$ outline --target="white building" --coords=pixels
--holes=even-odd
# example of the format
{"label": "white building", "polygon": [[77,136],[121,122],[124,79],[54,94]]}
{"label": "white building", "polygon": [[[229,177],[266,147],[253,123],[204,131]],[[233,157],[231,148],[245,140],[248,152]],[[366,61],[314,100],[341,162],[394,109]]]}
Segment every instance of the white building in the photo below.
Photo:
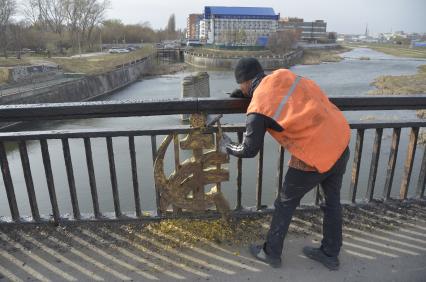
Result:
{"label": "white building", "polygon": [[200,23],[200,40],[210,44],[227,45],[227,44],[246,45],[265,45],[269,35],[276,32],[280,15],[275,13],[273,8],[259,7],[230,7],[206,6],[204,12],[204,18]]}

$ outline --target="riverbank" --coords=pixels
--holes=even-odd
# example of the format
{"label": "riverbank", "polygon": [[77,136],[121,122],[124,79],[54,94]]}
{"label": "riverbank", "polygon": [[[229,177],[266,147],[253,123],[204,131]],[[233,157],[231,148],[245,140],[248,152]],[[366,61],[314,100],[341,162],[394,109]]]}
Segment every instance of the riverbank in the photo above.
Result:
{"label": "riverbank", "polygon": [[345,47],[340,47],[342,48],[332,49],[318,50],[312,49],[308,49],[304,50],[304,54],[302,59],[301,62],[302,65],[316,65],[325,62],[339,62],[343,60],[343,58],[339,55],[345,52],[347,52],[351,50],[351,48]]}
{"label": "riverbank", "polygon": [[23,56],[22,59],[0,57],[0,84],[7,82],[7,72],[9,67],[31,65],[44,65],[57,66],[65,72],[68,73],[78,73],[88,75],[93,75],[105,73],[114,69],[118,66],[130,63],[153,54],[154,50],[152,45],[147,45],[132,52],[119,54],[100,53],[100,55],[94,56],[86,56],[78,57],[80,56],[66,57],[53,57],[49,58],[41,57]]}
{"label": "riverbank", "polygon": [[350,44],[346,44],[345,47],[352,48],[367,48],[387,54],[399,57],[418,58],[422,59],[426,59],[426,48],[411,48],[407,45],[386,44],[374,43],[352,43]]}
{"label": "riverbank", "polygon": [[375,79],[372,85],[376,87],[377,89],[370,91],[369,94],[376,95],[390,95],[413,94],[426,94],[426,65],[423,65],[418,68],[418,73],[414,75],[390,76],[381,76]]}

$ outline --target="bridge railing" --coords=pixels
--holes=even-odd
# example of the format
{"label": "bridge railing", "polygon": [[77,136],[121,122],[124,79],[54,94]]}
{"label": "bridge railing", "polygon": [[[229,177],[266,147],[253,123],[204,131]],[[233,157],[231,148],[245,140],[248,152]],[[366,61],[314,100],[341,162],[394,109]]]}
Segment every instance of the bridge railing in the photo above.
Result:
{"label": "bridge railing", "polygon": [[[178,168],[180,161],[177,135],[190,133],[192,129],[185,125],[161,127],[154,127],[141,130],[122,130],[92,129],[6,132],[0,133],[0,161],[4,187],[4,191],[0,190],[0,197],[7,197],[11,219],[0,214],[0,222],[44,222],[50,220],[57,222],[69,220],[125,220],[149,218],[160,218],[177,215],[166,213],[161,214],[159,208],[159,195],[155,192],[157,212],[147,214],[141,204],[140,183],[144,181],[138,174],[140,170],[137,164],[137,159],[144,158],[144,163],[152,166],[152,162],[146,163],[146,156],[137,155],[135,147],[135,137],[144,136],[150,139],[152,161],[156,158],[157,148],[157,136],[173,135],[175,142],[174,165]],[[397,121],[363,121],[351,122],[351,128],[357,133],[352,136],[355,145],[351,148],[353,155],[352,167],[350,185],[341,189],[347,189],[347,201],[352,203],[375,200],[390,200],[396,167],[396,160],[399,155],[401,133],[409,129],[409,138],[402,175],[398,198],[404,200],[409,196],[417,198],[424,198],[426,171],[426,149],[421,158],[421,163],[414,163],[416,150],[420,145],[418,141],[420,130],[426,126],[426,119]],[[153,116],[196,113],[219,114],[243,113],[248,105],[249,101],[242,99],[193,98],[189,99],[110,102],[97,102],[0,106],[0,120],[6,122],[126,117],[137,116]],[[426,109],[426,96],[382,97],[347,97],[331,98],[332,102],[345,111],[410,110]],[[99,209],[99,188],[96,177],[92,142],[95,138],[105,139],[113,204],[114,216],[108,216]],[[134,211],[123,210],[120,204],[120,191],[124,188],[117,185],[117,154],[114,150],[113,138],[126,138],[129,152],[134,206]],[[72,208],[72,216],[61,215],[56,191],[49,144],[50,140],[60,140],[66,176]],[[264,147],[258,156],[257,182],[255,196],[255,208],[249,209],[243,201],[243,168],[241,158],[236,163],[235,213],[256,213],[265,209],[263,186]],[[92,208],[92,212],[89,216],[81,213],[78,194],[84,192],[82,187],[76,187],[75,168],[70,150],[70,140],[81,139],[87,168]],[[39,143],[51,210],[51,216],[41,215],[28,150],[28,143],[35,141]],[[6,150],[5,144],[14,143],[18,151],[31,212],[31,216],[21,214],[15,191],[17,185],[13,179],[9,164],[10,152]],[[393,130],[385,176],[384,190],[378,193],[375,189],[384,130]],[[280,189],[285,169],[284,159],[285,149],[277,145],[278,150],[277,159],[266,161],[277,164],[276,181],[276,190]],[[369,164],[362,157],[365,131],[375,131],[375,136]],[[240,142],[243,138],[244,124],[231,124],[223,126],[224,132],[235,132]],[[366,193],[364,197],[359,195],[360,169],[369,166],[368,182],[362,184]],[[418,179],[411,179],[414,166],[420,167]],[[414,191],[409,192],[410,181],[416,183]],[[205,133],[215,133],[217,128],[206,128]],[[318,187],[315,201],[318,205],[320,197],[320,190]],[[155,191],[155,185],[151,189]]]}

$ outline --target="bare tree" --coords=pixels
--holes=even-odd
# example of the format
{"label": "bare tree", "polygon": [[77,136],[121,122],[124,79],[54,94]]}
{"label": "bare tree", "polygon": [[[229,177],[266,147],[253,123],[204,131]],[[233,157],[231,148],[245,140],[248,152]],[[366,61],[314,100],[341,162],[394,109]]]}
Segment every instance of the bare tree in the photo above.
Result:
{"label": "bare tree", "polygon": [[42,27],[43,31],[46,32],[50,31],[51,32],[56,33],[59,37],[58,47],[60,48],[60,52],[63,53],[63,49],[64,33],[66,31],[67,23],[67,19],[65,9],[64,0],[28,0],[25,4],[24,8],[24,12],[27,17],[33,24],[37,24]]}
{"label": "bare tree", "polygon": [[14,0],[0,0],[0,46],[3,50],[4,55],[7,59],[7,48],[9,44],[8,35],[8,29],[11,22],[11,19],[16,12],[16,1]]}
{"label": "bare tree", "polygon": [[175,15],[173,14],[171,14],[168,20],[168,23],[165,30],[167,34],[167,39],[175,39],[176,37],[176,26]]}
{"label": "bare tree", "polygon": [[270,50],[274,53],[284,53],[289,51],[293,48],[299,39],[300,37],[300,31],[294,30],[285,30],[283,31],[279,31],[269,36],[267,47]]}
{"label": "bare tree", "polygon": [[90,43],[94,27],[103,21],[105,12],[108,8],[110,4],[109,0],[97,1],[99,0],[63,0],[70,30],[72,34],[73,40],[73,46],[76,47],[76,43],[80,46],[81,42],[86,43]]}

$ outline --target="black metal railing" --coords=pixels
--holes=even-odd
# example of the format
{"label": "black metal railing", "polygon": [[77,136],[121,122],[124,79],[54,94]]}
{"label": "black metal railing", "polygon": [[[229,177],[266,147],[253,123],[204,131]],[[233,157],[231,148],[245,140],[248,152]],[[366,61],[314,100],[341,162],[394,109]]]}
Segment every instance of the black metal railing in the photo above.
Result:
{"label": "black metal railing", "polygon": [[[135,137],[145,136],[151,140],[152,161],[156,159],[157,146],[157,136],[174,135],[175,167],[179,166],[178,135],[189,133],[192,129],[184,125],[138,130],[109,130],[105,129],[8,132],[0,133],[0,162],[3,176],[4,192],[0,190],[0,197],[7,197],[11,216],[11,220],[0,214],[0,222],[26,222],[20,212],[15,190],[15,184],[12,178],[5,143],[14,143],[18,147],[31,214],[29,222],[43,222],[52,219],[55,223],[68,219],[60,211],[57,197],[48,140],[57,140],[61,142],[72,210],[72,220],[92,220],[92,218],[82,215],[77,195],[81,192],[76,184],[69,140],[82,139],[89,182],[93,220],[111,219],[115,220],[168,217],[168,214],[157,213],[146,215],[141,205],[140,184],[144,180],[138,175],[137,158],[135,143]],[[409,194],[418,198],[424,198],[426,171],[426,151],[424,149],[420,164],[414,162],[418,142],[419,132],[426,124],[426,120],[399,121],[367,121],[351,122],[351,128],[356,131],[353,152],[352,176],[350,182],[348,202],[355,203],[365,200],[381,199],[386,200],[391,199],[391,190],[393,185],[402,129],[410,129],[407,152],[398,199],[407,199],[414,166],[420,166],[415,192]],[[100,118],[184,114],[201,112],[215,114],[244,113],[249,101],[241,99],[193,99],[178,100],[155,100],[143,101],[68,103],[62,104],[22,105],[0,106],[0,120],[6,122]],[[390,97],[344,97],[331,99],[340,109],[349,111],[370,110],[408,110],[426,109],[426,97],[418,96]],[[102,213],[99,206],[98,192],[92,148],[94,138],[105,138],[112,195],[114,216],[109,218]],[[131,172],[134,207],[134,212],[123,211],[120,205],[120,188],[117,183],[117,171],[113,141],[117,137],[127,138]],[[40,214],[27,147],[29,142],[39,142],[51,209],[51,218]],[[375,188],[384,129],[393,130],[388,163],[386,170],[384,190],[378,197]],[[359,196],[360,172],[363,162],[364,135],[367,130],[375,130],[375,135],[367,184],[362,183],[366,188],[365,197]],[[264,152],[263,147],[258,156],[257,182],[255,195],[256,209],[250,210],[254,212],[265,207],[262,195]],[[238,159],[236,166],[236,199],[235,212],[247,212],[246,206],[243,202],[242,183],[242,160]],[[277,159],[276,188],[278,192],[281,187],[285,168],[285,149],[277,145],[278,150]],[[223,125],[224,132],[237,132],[238,140],[243,141],[244,124]],[[204,132],[209,133],[216,132],[218,128],[210,127]],[[319,203],[319,188],[315,201]],[[158,209],[159,196],[157,192],[157,209]]]}

